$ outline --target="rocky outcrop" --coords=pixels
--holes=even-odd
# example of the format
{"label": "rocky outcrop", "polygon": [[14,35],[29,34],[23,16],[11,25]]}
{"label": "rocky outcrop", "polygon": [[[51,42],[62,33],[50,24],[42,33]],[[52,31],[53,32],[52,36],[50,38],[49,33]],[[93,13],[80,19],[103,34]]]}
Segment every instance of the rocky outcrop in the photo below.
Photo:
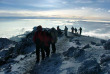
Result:
{"label": "rocky outcrop", "polygon": [[17,43],[14,41],[12,41],[6,38],[0,38],[0,50],[1,50],[10,46],[11,45],[9,44],[14,45]]}
{"label": "rocky outcrop", "polygon": [[102,68],[101,67],[102,73],[103,74],[107,74],[105,73],[110,74],[110,64],[109,66],[110,62],[110,53],[104,53],[100,58],[100,64]]}
{"label": "rocky outcrop", "polygon": [[90,48],[92,47],[88,44],[86,45],[81,49],[85,49]]}
{"label": "rocky outcrop", "polygon": [[82,44],[78,41],[76,41],[77,46],[78,45],[80,45]]}
{"label": "rocky outcrop", "polygon": [[[5,38],[0,38],[0,49],[4,49],[3,48],[8,50],[4,50],[0,51],[0,62],[1,64],[0,65],[2,65],[6,63],[7,63],[8,60],[16,57],[20,54],[26,54],[30,52],[27,52],[26,48],[31,47],[29,46],[33,45],[33,39],[32,41],[33,35],[34,32],[30,32],[32,33],[27,34],[25,38],[22,38],[20,42],[15,42]],[[8,45],[12,44],[10,45],[12,45],[13,43],[14,47],[11,47]],[[7,47],[7,48],[6,49],[6,47]]]}
{"label": "rocky outcrop", "polygon": [[108,61],[110,61],[110,54],[103,54],[100,59],[100,63],[102,64]]}
{"label": "rocky outcrop", "polygon": [[73,52],[78,48],[70,47],[67,51],[63,52],[63,55],[69,57],[73,57]]}
{"label": "rocky outcrop", "polygon": [[92,41],[91,42],[92,45],[96,45],[96,43]]}
{"label": "rocky outcrop", "polygon": [[103,46],[105,50],[110,50],[110,39],[103,45],[105,46]]}
{"label": "rocky outcrop", "polygon": [[78,70],[77,74],[99,74],[101,70],[100,67],[100,66],[97,61],[96,59],[91,58],[86,60],[85,60],[78,69]]}
{"label": "rocky outcrop", "polygon": [[15,56],[14,47],[9,48],[8,50],[4,50],[0,52],[0,65],[2,65],[8,62],[6,61],[10,59],[10,58],[14,58]]}
{"label": "rocky outcrop", "polygon": [[103,44],[107,42],[107,41],[102,39],[101,41],[100,39],[100,43]]}
{"label": "rocky outcrop", "polygon": [[77,58],[84,54],[85,51],[82,49],[79,49],[75,50],[73,54],[74,58]]}
{"label": "rocky outcrop", "polygon": [[72,57],[76,58],[84,54],[84,50],[83,49],[73,48],[75,47],[70,47],[67,51],[63,52],[63,55],[67,57]]}

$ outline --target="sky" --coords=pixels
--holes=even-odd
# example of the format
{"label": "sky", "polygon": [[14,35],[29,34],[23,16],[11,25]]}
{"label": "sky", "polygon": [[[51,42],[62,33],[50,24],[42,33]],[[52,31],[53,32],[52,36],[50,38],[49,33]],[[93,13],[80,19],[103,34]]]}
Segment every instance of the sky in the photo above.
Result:
{"label": "sky", "polygon": [[34,19],[38,18],[39,19],[69,19],[86,20],[95,20],[106,21],[110,21],[110,0],[0,0],[0,19],[3,19],[8,18],[6,19],[14,18],[18,18],[20,19],[25,18],[30,19]]}

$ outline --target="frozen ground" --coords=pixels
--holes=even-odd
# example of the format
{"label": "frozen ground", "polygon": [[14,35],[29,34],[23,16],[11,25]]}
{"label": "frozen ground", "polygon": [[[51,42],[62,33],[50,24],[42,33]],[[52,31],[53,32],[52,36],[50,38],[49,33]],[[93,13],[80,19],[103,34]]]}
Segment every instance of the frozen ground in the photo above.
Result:
{"label": "frozen ground", "polygon": [[[0,66],[0,74],[78,74],[78,72],[79,70],[80,72],[79,67],[81,67],[84,62],[89,59],[95,58],[97,62],[100,66],[101,71],[98,73],[95,74],[110,74],[110,62],[109,62],[110,60],[103,63],[101,63],[101,60],[104,54],[104,59],[106,55],[106,53],[108,57],[110,54],[110,50],[106,50],[103,48],[103,44],[101,44],[100,39],[91,37],[83,36],[74,36],[73,34],[69,33],[69,37],[65,37],[65,36],[58,38],[58,43],[57,41],[56,46],[57,52],[55,54],[51,54],[49,58],[45,58],[45,60],[41,61],[39,64],[35,62],[36,60],[35,61],[36,56],[35,55],[35,51],[32,52],[25,55],[20,55],[13,59],[15,62],[8,63],[4,65]],[[82,54],[83,53],[78,53],[78,56],[75,56],[75,51],[71,50],[70,49],[70,53],[68,50],[70,48],[73,47],[76,49],[81,49],[85,52]],[[29,47],[28,48],[28,49],[33,50],[35,50],[35,46],[33,45]],[[69,54],[65,54],[63,53],[68,53],[69,52]],[[83,73],[79,73],[80,74],[85,74]],[[84,46],[89,46],[87,47]]]}

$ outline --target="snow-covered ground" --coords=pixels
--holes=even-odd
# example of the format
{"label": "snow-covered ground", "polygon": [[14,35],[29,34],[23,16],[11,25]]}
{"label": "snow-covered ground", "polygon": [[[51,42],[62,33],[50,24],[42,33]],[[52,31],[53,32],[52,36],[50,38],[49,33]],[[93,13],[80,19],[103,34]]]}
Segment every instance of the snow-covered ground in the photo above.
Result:
{"label": "snow-covered ground", "polygon": [[55,54],[51,54],[49,58],[44,58],[46,59],[42,61],[39,63],[34,62],[36,61],[35,50],[35,46],[33,43],[32,45],[25,48],[26,51],[26,48],[29,52],[29,50],[33,50],[34,51],[30,51],[30,53],[19,55],[15,58],[14,58],[10,60],[14,60],[13,61],[0,66],[0,74],[110,74],[110,55],[110,50],[106,50],[103,48],[103,44],[101,43],[101,39],[96,38],[92,37],[84,36],[76,36],[70,33],[68,37],[62,36],[63,37],[58,37],[58,43],[57,41],[56,46],[57,52]]}

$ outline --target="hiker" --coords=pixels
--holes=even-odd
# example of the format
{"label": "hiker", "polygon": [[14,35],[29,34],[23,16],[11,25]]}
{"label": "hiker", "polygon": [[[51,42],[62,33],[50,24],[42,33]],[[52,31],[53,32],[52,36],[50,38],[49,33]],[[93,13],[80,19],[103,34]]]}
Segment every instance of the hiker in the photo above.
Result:
{"label": "hiker", "polygon": [[35,62],[39,62],[40,60],[40,50],[42,55],[42,60],[44,60],[45,56],[44,48],[43,35],[44,32],[42,30],[42,26],[38,26],[37,29],[37,30],[34,35],[33,40],[36,45],[36,57],[37,61]]}
{"label": "hiker", "polygon": [[52,38],[50,33],[46,30],[44,30],[44,49],[46,53],[46,56],[49,57],[50,53],[50,43],[52,42]]}
{"label": "hiker", "polygon": [[60,30],[59,26],[57,26],[57,30],[58,36],[61,36],[62,35],[61,28]]}
{"label": "hiker", "polygon": [[55,28],[51,28],[50,35],[51,33],[52,41],[52,53],[56,53],[56,48],[55,44],[57,41],[57,30]]}
{"label": "hiker", "polygon": [[57,28],[58,31],[60,29],[58,25]]}
{"label": "hiker", "polygon": [[72,27],[71,29],[72,31],[72,35],[74,32],[74,27]]}
{"label": "hiker", "polygon": [[77,34],[77,29],[75,27],[75,34]]}
{"label": "hiker", "polygon": [[68,27],[67,29],[66,25],[64,30],[65,32],[65,36],[67,36]]}
{"label": "hiker", "polygon": [[82,30],[81,26],[79,29],[80,33],[81,36]]}

